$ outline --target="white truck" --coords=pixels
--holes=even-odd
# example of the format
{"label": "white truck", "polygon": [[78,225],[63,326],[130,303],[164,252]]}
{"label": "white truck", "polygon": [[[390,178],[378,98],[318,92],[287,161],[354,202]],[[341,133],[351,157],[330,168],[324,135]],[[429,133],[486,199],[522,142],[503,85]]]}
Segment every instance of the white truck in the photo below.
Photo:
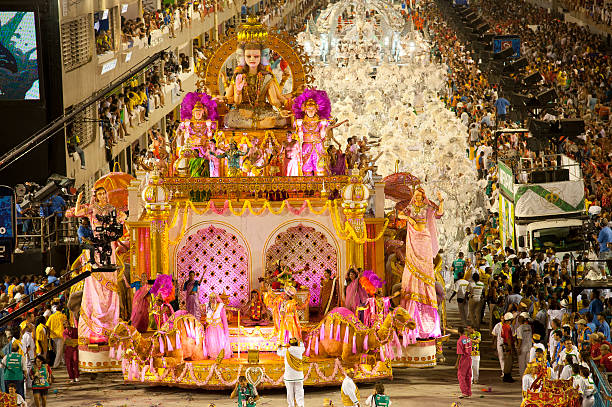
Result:
{"label": "white truck", "polygon": [[579,164],[565,155],[552,155],[543,157],[535,163],[530,159],[509,160],[505,159],[498,159],[499,187],[499,228],[500,238],[505,246],[509,239],[515,250],[545,250],[552,247],[559,256],[569,252],[577,252],[583,250],[582,221],[585,215],[584,182]]}

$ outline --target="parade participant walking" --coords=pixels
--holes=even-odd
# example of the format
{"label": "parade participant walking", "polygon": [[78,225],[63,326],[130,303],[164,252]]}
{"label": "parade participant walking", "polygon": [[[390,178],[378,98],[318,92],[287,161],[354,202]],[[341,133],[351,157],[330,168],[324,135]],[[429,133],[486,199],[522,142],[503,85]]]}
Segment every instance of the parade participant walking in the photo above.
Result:
{"label": "parade participant walking", "polygon": [[65,342],[64,356],[69,379],[70,379],[70,383],[79,382],[78,353],[78,329],[75,327],[71,327],[67,320],[64,323],[64,330],[63,335]]}
{"label": "parade participant walking", "polygon": [[465,334],[465,330],[463,326],[458,327],[459,338],[457,341],[457,360],[455,366],[457,369],[457,373],[461,394],[458,398],[469,398],[472,394],[471,386],[472,376],[472,361],[471,356],[472,348],[471,341]]}
{"label": "parade participant walking", "polygon": [[501,327],[501,332],[503,356],[504,363],[503,370],[503,381],[512,383],[515,381],[511,375],[512,370],[513,362],[512,356],[514,348],[514,337],[512,332],[512,328],[510,323],[513,318],[513,314],[509,312],[504,315],[504,321]]}
{"label": "parade participant walking", "polygon": [[474,329],[474,327],[469,324],[466,328],[468,337],[471,341],[472,347],[471,357],[472,361],[472,383],[477,384],[479,379],[480,353],[479,347],[481,340],[481,333]]}
{"label": "parade participant walking", "polygon": [[288,345],[281,345],[277,351],[278,355],[284,358],[284,381],[287,393],[287,402],[289,407],[304,407],[304,394],[303,383],[304,379],[303,368],[303,355],[305,348],[303,344],[299,342],[297,338],[291,338]]}
{"label": "parade participant walking", "polygon": [[374,390],[373,394],[369,396],[366,400],[365,405],[368,407],[388,407],[392,405],[391,401],[388,395],[385,395],[385,391],[383,383],[377,383]]}
{"label": "parade participant walking", "polygon": [[16,392],[20,395],[25,398],[24,381],[27,371],[26,357],[19,353],[20,348],[18,343],[16,341],[12,343],[11,350],[2,360],[1,365],[4,370],[4,380],[7,387],[13,384],[16,388]]}
{"label": "parade participant walking", "polygon": [[530,315],[526,312],[524,312],[519,315],[518,322],[520,324],[516,330],[516,337],[518,341],[518,354],[519,376],[522,376],[529,361],[529,356],[532,345],[532,329],[528,319]]}
{"label": "parade participant walking", "polygon": [[259,396],[256,389],[252,384],[248,383],[245,376],[240,376],[236,385],[236,386],[230,396],[230,399],[237,398],[237,403],[238,407],[255,407],[258,400]]}
{"label": "parade participant walking", "polygon": [[53,382],[53,377],[51,369],[40,354],[36,359],[33,367],[30,371],[30,377],[32,380],[32,386],[34,397],[36,407],[46,407],[47,396],[49,388]]}
{"label": "parade participant walking", "polygon": [[341,388],[341,395],[343,406],[348,407],[360,407],[360,396],[359,391],[356,385],[353,380],[354,376],[354,369],[350,368],[351,369],[346,369],[346,375],[342,383]]}
{"label": "parade participant walking", "polygon": [[64,327],[64,323],[67,319],[66,315],[62,313],[58,306],[58,308],[48,319],[46,324],[50,331],[50,337],[53,341],[55,349],[56,355],[55,360],[53,364],[53,368],[58,368],[63,361],[64,341],[63,335]]}

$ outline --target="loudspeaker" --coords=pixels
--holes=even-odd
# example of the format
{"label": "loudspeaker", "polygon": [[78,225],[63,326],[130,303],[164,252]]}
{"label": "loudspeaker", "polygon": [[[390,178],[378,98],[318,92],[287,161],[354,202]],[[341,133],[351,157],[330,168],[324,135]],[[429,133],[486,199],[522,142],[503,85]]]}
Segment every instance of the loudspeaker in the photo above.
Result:
{"label": "loudspeaker", "polygon": [[573,119],[562,119],[560,124],[561,128],[561,132],[564,136],[571,137],[579,135],[585,132],[585,125],[584,120],[572,118]]}
{"label": "loudspeaker", "polygon": [[515,52],[513,48],[512,47],[508,47],[508,48],[494,54],[494,59],[498,60],[503,59],[501,60],[506,59],[512,56]]}
{"label": "loudspeaker", "polygon": [[556,98],[557,100],[557,94],[555,90],[553,89],[549,89],[537,95],[536,97],[540,105],[544,105],[554,101]]}
{"label": "loudspeaker", "polygon": [[525,86],[531,86],[543,80],[543,79],[542,75],[538,72],[536,72],[523,78],[523,82]]}

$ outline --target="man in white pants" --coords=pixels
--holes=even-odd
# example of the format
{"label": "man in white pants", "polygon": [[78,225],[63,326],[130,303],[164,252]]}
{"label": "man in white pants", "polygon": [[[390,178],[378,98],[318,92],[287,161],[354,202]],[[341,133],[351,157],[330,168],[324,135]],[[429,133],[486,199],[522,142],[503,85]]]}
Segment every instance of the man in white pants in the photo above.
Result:
{"label": "man in white pants", "polygon": [[[501,336],[502,330],[502,320],[496,324],[491,333],[494,338],[493,341],[496,347],[498,355],[500,366],[502,373],[503,378],[504,366],[503,341],[502,334]],[[505,313],[503,320],[507,317],[512,318],[512,313]]]}
{"label": "man in white pants", "polygon": [[277,354],[285,359],[284,364],[284,381],[287,393],[287,402],[289,407],[304,407],[304,394],[303,383],[304,379],[303,368],[303,353],[306,351],[304,345],[295,338],[291,338],[288,345],[281,345],[277,351]]}
{"label": "man in white pants", "polygon": [[481,336],[480,332],[476,331],[472,325],[468,325],[466,328],[468,338],[472,341],[472,350],[471,354],[472,364],[472,383],[477,384],[479,379],[479,375],[480,355],[479,347],[481,340]]}

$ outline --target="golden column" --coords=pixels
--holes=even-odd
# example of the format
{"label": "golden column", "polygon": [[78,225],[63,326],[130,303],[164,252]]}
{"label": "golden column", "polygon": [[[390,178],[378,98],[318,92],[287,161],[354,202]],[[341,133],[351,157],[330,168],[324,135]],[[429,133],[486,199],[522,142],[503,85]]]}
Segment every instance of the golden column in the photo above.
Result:
{"label": "golden column", "polygon": [[147,186],[142,193],[142,197],[145,203],[146,216],[146,220],[150,222],[150,254],[151,274],[150,278],[153,279],[159,274],[168,274],[169,267],[168,238],[168,229],[167,224],[170,210],[168,189],[163,185],[163,181],[157,172],[154,171]]}
{"label": "golden column", "polygon": [[367,209],[370,192],[367,186],[363,184],[362,177],[359,170],[355,168],[351,170],[348,184],[343,188],[342,195],[343,200],[342,204],[343,212],[348,223],[355,233],[353,237],[347,238],[347,265],[364,268],[364,244],[354,240],[355,236],[362,241],[367,235],[364,219],[364,215]]}

